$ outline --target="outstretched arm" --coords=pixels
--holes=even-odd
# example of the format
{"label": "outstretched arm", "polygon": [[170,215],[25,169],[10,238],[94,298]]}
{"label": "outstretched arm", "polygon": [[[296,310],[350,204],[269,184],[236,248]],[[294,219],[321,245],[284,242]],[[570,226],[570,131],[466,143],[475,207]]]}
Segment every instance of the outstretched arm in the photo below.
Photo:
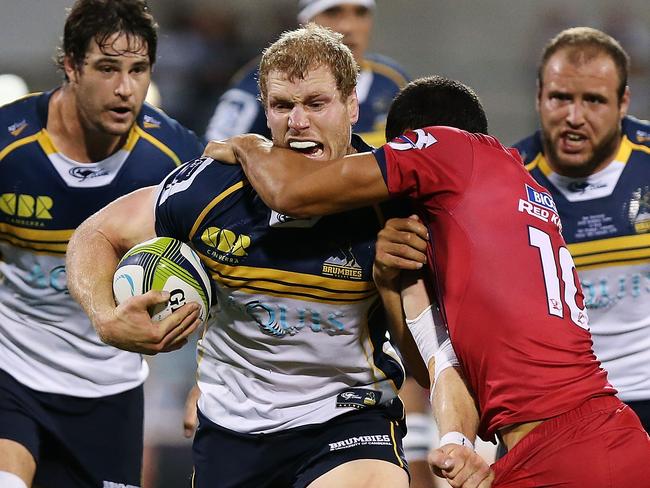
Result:
{"label": "outstretched arm", "polygon": [[153,210],[154,186],[136,191],[113,202],[86,220],[74,233],[68,245],[66,263],[68,286],[71,294],[88,314],[102,341],[119,348],[135,352],[151,354],[177,349],[184,344],[188,335],[199,325],[197,304],[188,304],[159,322],[153,322],[148,313],[147,308],[168,300],[168,293],[152,291],[140,296],[131,297],[117,307],[113,299],[112,278],[119,259],[132,246],[155,236]]}
{"label": "outstretched arm", "polygon": [[[441,446],[431,451],[428,462],[436,474],[447,479],[454,486],[473,488],[484,488],[490,486],[493,475],[485,461],[468,445],[461,445],[463,436],[473,444],[478,426],[478,411],[473,396],[458,367],[448,367],[455,363],[448,360],[451,345],[446,339],[448,334],[440,316],[433,310],[427,312],[434,300],[430,296],[423,279],[417,271],[425,261],[425,251],[428,239],[427,230],[415,216],[405,219],[390,219],[378,236],[374,269],[375,281],[387,311],[392,311],[394,326],[398,331],[398,345],[408,344],[403,335],[418,343],[415,352],[419,359],[427,361],[429,383],[433,389],[431,397],[433,411],[441,438]],[[416,374],[419,383],[424,384]],[[440,343],[448,344],[444,348]]]}
{"label": "outstretched arm", "polygon": [[294,151],[273,146],[271,141],[256,135],[234,136],[226,141],[211,141],[203,154],[218,160],[233,162],[238,161],[242,166],[250,182],[267,205],[277,211],[295,217],[307,217],[334,213],[379,202],[389,198],[389,193],[376,160],[370,152],[347,156],[341,159],[327,162],[312,160]]}

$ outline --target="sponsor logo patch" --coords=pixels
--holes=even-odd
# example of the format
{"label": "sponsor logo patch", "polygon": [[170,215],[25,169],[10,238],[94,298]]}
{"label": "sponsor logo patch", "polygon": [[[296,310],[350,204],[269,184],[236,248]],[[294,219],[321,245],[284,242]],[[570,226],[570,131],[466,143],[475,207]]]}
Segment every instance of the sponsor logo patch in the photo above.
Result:
{"label": "sponsor logo patch", "polygon": [[143,121],[143,125],[145,129],[160,128],[161,122],[158,120],[148,115],[145,115]]}
{"label": "sponsor logo patch", "polygon": [[362,269],[352,252],[351,246],[348,246],[347,249],[339,248],[340,253],[338,255],[330,257],[323,262],[322,271],[322,275],[351,280],[362,280]]}
{"label": "sponsor logo patch", "polygon": [[431,134],[422,129],[417,129],[411,133],[407,134],[412,137],[415,133],[415,141],[405,135],[400,136],[387,144],[392,148],[401,151],[413,149],[425,149],[438,142],[436,138]]}
{"label": "sponsor logo patch", "polygon": [[336,407],[350,407],[360,409],[377,405],[383,393],[377,391],[359,388],[351,388],[342,392],[337,396],[336,403]]}
{"label": "sponsor logo patch", "polygon": [[19,136],[28,125],[25,119],[24,119],[9,126],[8,127],[8,131],[11,135],[15,137]]}
{"label": "sponsor logo patch", "polygon": [[344,440],[331,443],[329,443],[329,447],[330,451],[334,451],[338,450],[370,445],[381,446],[388,446],[392,445],[391,437],[387,434],[376,434],[372,435],[367,435],[350,437]]}
{"label": "sponsor logo patch", "polygon": [[545,222],[550,222],[554,224],[562,231],[562,227],[555,203],[550,193],[538,191],[528,185],[525,185],[527,199],[519,199],[518,206],[518,211],[532,216]]}

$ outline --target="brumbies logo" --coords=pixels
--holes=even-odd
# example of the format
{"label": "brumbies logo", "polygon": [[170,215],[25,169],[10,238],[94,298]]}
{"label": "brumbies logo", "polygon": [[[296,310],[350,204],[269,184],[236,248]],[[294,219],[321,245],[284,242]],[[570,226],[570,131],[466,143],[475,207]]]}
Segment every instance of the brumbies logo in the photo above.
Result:
{"label": "brumbies logo", "polygon": [[555,224],[561,232],[562,228],[556,205],[552,197],[548,192],[541,192],[536,190],[528,185],[525,185],[526,195],[526,199],[519,199],[518,207],[518,211],[526,213],[545,222],[551,222]]}
{"label": "brumbies logo", "polygon": [[323,264],[322,271],[323,275],[346,279],[358,280],[362,280],[362,269],[352,251],[351,245],[348,245],[347,249],[339,248],[340,253],[336,256],[332,256],[325,260]]}
{"label": "brumbies logo", "polygon": [[[409,138],[406,134],[400,136],[387,144],[395,150],[403,151],[413,149],[425,149],[438,142],[434,136],[423,129],[416,129],[415,131],[408,133]],[[415,135],[415,141],[412,141],[413,135]]]}

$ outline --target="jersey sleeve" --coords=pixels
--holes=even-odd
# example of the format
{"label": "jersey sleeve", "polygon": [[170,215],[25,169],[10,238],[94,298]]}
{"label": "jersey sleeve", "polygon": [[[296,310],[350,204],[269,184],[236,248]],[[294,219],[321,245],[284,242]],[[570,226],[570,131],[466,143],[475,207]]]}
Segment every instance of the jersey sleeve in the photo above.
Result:
{"label": "jersey sleeve", "polygon": [[189,240],[192,228],[209,201],[210,190],[208,181],[215,168],[212,164],[214,160],[207,158],[199,158],[182,165],[167,176],[157,187],[154,210],[156,235],[176,238],[185,242]]}
{"label": "jersey sleeve", "polygon": [[435,202],[443,195],[459,195],[467,186],[471,176],[473,161],[472,134],[448,127],[430,127],[409,132],[378,148],[374,153],[391,196],[407,197],[413,200]]}

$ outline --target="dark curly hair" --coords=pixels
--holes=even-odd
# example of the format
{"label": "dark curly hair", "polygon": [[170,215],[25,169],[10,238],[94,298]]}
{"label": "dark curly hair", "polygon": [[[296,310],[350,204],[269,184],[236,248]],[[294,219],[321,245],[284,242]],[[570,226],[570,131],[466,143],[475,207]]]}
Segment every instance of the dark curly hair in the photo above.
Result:
{"label": "dark curly hair", "polygon": [[58,50],[56,61],[59,68],[63,71],[64,61],[67,56],[78,69],[83,65],[91,40],[95,40],[102,51],[110,47],[108,40],[114,33],[124,33],[128,39],[128,53],[139,52],[145,44],[151,66],[155,63],[157,44],[157,25],[145,0],[77,0],[70,10],[64,28],[64,33],[62,43]]}

